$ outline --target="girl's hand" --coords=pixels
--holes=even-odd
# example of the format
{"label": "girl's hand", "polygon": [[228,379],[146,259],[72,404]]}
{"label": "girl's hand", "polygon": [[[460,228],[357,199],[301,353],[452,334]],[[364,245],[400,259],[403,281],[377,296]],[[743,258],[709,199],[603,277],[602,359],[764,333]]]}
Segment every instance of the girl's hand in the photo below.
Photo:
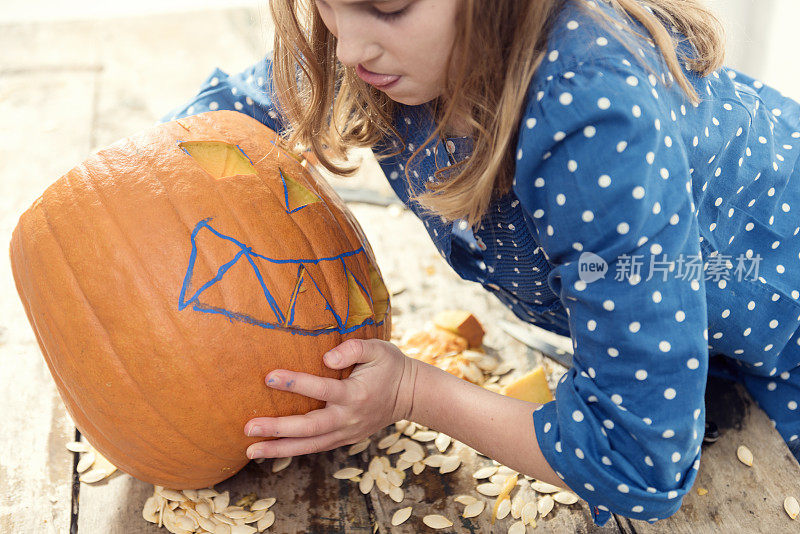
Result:
{"label": "girl's hand", "polygon": [[305,373],[279,369],[273,371],[265,378],[267,386],[285,390],[326,401],[326,406],[303,415],[254,418],[247,422],[244,433],[249,436],[274,437],[278,439],[255,443],[248,447],[247,454],[248,458],[269,457],[285,457],[325,451],[341,446],[358,442],[396,421],[410,417],[416,373],[416,360],[406,356],[394,344],[376,339],[349,339],[324,354],[323,362],[332,369],[340,369],[357,364],[347,379],[325,378]]}

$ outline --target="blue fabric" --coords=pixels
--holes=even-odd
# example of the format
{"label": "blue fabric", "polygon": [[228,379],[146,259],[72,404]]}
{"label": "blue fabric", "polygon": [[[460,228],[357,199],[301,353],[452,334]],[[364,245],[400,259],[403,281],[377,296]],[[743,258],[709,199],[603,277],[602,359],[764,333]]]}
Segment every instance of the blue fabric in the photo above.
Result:
{"label": "blue fabric", "polygon": [[[545,458],[566,484],[590,504],[595,523],[603,525],[613,513],[652,522],[675,513],[696,477],[704,428],[704,393],[707,373],[732,373],[718,366],[709,368],[709,355],[723,355],[796,453],[800,426],[797,405],[800,400],[800,233],[800,104],[768,86],[727,65],[703,79],[681,66],[703,101],[692,106],[652,44],[628,50],[582,9],[603,9],[621,25],[630,23],[603,2],[569,0],[556,17],[546,55],[529,87],[519,128],[513,189],[493,204],[475,233],[462,221],[449,222],[420,210],[408,197],[431,181],[448,178],[433,173],[469,156],[473,147],[469,137],[432,140],[411,163],[408,159],[434,129],[428,106],[401,106],[394,122],[406,145],[388,139],[373,148],[375,153],[400,152],[379,162],[396,194],[419,218],[443,257],[463,279],[482,284],[523,320],[573,339],[574,365],[558,382],[556,399],[532,413],[536,437]],[[282,127],[269,95],[267,58],[236,77],[215,69],[195,99],[163,117],[167,120],[212,109],[235,109],[252,115],[274,129]],[[648,71],[636,58],[648,61],[654,72]],[[604,276],[588,269],[605,266]]]}

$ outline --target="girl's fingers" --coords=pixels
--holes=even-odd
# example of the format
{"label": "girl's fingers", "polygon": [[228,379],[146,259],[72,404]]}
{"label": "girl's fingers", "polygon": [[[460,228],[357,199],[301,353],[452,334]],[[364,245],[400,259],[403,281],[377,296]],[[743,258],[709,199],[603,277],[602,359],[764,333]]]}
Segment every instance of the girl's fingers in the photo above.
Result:
{"label": "girl's fingers", "polygon": [[256,458],[267,458],[297,456],[304,454],[308,454],[330,450],[345,444],[341,432],[335,431],[329,433],[312,437],[293,437],[255,443],[249,446],[247,450],[247,457],[251,459]]}
{"label": "girl's fingers", "polygon": [[270,387],[299,394],[323,401],[341,404],[346,400],[346,387],[340,379],[327,378],[300,372],[284,370],[270,372],[266,378],[266,384]]}
{"label": "girl's fingers", "polygon": [[378,339],[363,339],[351,338],[338,345],[323,355],[323,359],[326,365],[331,368],[338,369],[345,368],[358,363],[368,363],[374,361],[382,352],[387,350],[388,343]]}
{"label": "girl's fingers", "polygon": [[288,437],[318,437],[339,430],[344,426],[349,426],[350,422],[342,422],[335,412],[328,408],[321,408],[304,414],[270,418],[254,418],[249,421],[245,431],[248,436],[271,437],[283,438]]}

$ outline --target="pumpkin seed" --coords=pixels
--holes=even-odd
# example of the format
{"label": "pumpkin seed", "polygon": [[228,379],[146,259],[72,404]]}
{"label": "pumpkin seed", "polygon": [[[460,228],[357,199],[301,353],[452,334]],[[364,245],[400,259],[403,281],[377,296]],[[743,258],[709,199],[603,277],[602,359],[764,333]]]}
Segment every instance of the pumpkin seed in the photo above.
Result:
{"label": "pumpkin seed", "polygon": [[211,520],[215,519],[220,522],[227,525],[232,526],[236,524],[234,520],[220,513],[215,513],[212,517],[213,519]]}
{"label": "pumpkin seed", "polygon": [[380,474],[383,473],[383,464],[377,456],[372,458],[370,462],[368,467],[368,471],[373,477],[377,479]]}
{"label": "pumpkin seed", "polygon": [[173,490],[168,488],[156,487],[155,493],[159,495],[165,499],[171,501],[175,501],[182,502],[187,500],[184,494],[178,491]]}
{"label": "pumpkin seed", "polygon": [[375,484],[382,493],[388,494],[392,486],[389,482],[385,473],[381,472],[375,479]]}
{"label": "pumpkin seed", "polygon": [[337,479],[349,479],[361,474],[363,471],[362,469],[353,467],[347,467],[337,471],[333,473],[333,477]]}
{"label": "pumpkin seed", "polygon": [[567,491],[561,491],[551,495],[554,501],[560,504],[569,505],[576,503],[578,500],[578,496],[574,493]]}
{"label": "pumpkin seed", "polygon": [[441,452],[445,452],[451,442],[451,437],[443,433],[439,433],[435,440],[435,445],[437,449]]}
{"label": "pumpkin seed", "polygon": [[487,466],[479,469],[473,473],[473,478],[478,479],[483,479],[488,478],[495,474],[498,468],[495,466]]}
{"label": "pumpkin seed", "polygon": [[399,503],[403,501],[404,497],[404,493],[402,488],[396,486],[392,486],[389,491],[389,495],[392,500]]}
{"label": "pumpkin seed", "polygon": [[509,476],[510,475],[500,474],[499,473],[493,475],[489,477],[489,481],[492,483],[502,485],[508,480]]}
{"label": "pumpkin seed", "polygon": [[410,437],[413,439],[420,442],[427,442],[434,441],[438,435],[438,432],[430,431],[417,431]]}
{"label": "pumpkin seed", "polygon": [[348,457],[362,452],[368,448],[371,442],[370,437],[363,440],[350,446],[348,450]]}
{"label": "pumpkin seed", "polygon": [[465,518],[470,518],[475,517],[479,515],[484,511],[485,507],[485,501],[474,500],[476,501],[467,505],[464,510],[462,516]]}
{"label": "pumpkin seed", "polygon": [[398,459],[396,463],[396,468],[404,471],[410,467],[415,464],[399,458]]}
{"label": "pumpkin seed", "polygon": [[407,420],[399,420],[401,421],[397,421],[394,425],[396,431],[401,432],[408,426],[410,422]]}
{"label": "pumpkin seed", "polygon": [[113,472],[98,468],[93,468],[80,476],[79,479],[81,482],[88,483],[92,483],[97,482],[109,476]]}
{"label": "pumpkin seed", "polygon": [[525,534],[526,530],[525,522],[520,521],[516,521],[509,527],[507,533],[510,534]]}
{"label": "pumpkin seed", "polygon": [[215,532],[217,526],[212,520],[202,517],[198,521],[199,526],[205,530],[209,532]]}
{"label": "pumpkin seed", "polygon": [[257,527],[259,533],[268,528],[273,524],[275,519],[275,515],[273,511],[269,510],[262,519],[258,520]]}
{"label": "pumpkin seed", "polygon": [[421,473],[424,469],[426,464],[422,462],[414,462],[412,466],[412,470],[415,475],[417,475]]}
{"label": "pumpkin seed", "polygon": [[504,465],[499,465],[497,473],[502,474],[507,476],[518,475],[520,474],[516,471]]}
{"label": "pumpkin seed", "polygon": [[537,509],[541,518],[545,517],[553,508],[555,502],[550,495],[545,495],[537,502]]}
{"label": "pumpkin seed", "polygon": [[231,527],[231,534],[254,534],[257,532],[257,528],[246,525],[235,525]]}
{"label": "pumpkin seed", "polygon": [[90,452],[92,448],[87,442],[81,441],[79,442],[73,441],[66,444],[66,447],[69,451],[79,453],[86,453]]}
{"label": "pumpkin seed", "polygon": [[508,495],[505,495],[497,507],[496,519],[503,519],[510,513],[511,507],[511,501]]}
{"label": "pumpkin seed", "polygon": [[476,490],[483,495],[491,497],[495,497],[499,495],[502,490],[502,486],[498,484],[490,483],[483,483],[476,486]]}
{"label": "pumpkin seed", "polygon": [[455,496],[454,500],[459,503],[467,506],[472,504],[479,501],[478,500],[478,499],[473,496],[469,495],[462,495]]}
{"label": "pumpkin seed", "polygon": [[94,451],[89,451],[82,455],[76,467],[77,473],[82,473],[91,467],[95,461],[96,457]]}
{"label": "pumpkin seed", "polygon": [[748,466],[752,466],[754,458],[752,451],[747,447],[741,444],[737,449],[737,456],[740,461],[744,464]]}
{"label": "pumpkin seed", "polygon": [[367,472],[363,476],[359,483],[359,489],[362,494],[367,494],[373,489],[375,480],[371,473]]}
{"label": "pumpkin seed", "polygon": [[396,469],[392,468],[386,473],[388,479],[390,483],[397,487],[401,486],[405,477],[405,473],[401,470]]}
{"label": "pumpkin seed", "polygon": [[521,519],[522,509],[529,500],[531,496],[531,492],[527,480],[522,479],[517,482],[520,487],[512,499],[511,506],[511,514],[514,519]]}
{"label": "pumpkin seed", "polygon": [[243,510],[234,510],[226,512],[225,511],[225,515],[234,520],[247,518],[250,514],[250,512]]}
{"label": "pumpkin seed", "polygon": [[448,473],[456,470],[461,464],[461,459],[456,456],[448,456],[443,462],[439,469],[440,474]]}
{"label": "pumpkin seed", "polygon": [[439,454],[435,454],[427,457],[422,460],[425,465],[433,467],[441,467],[444,461],[448,458],[446,455]]}
{"label": "pumpkin seed", "polygon": [[252,511],[264,510],[268,509],[276,502],[276,498],[272,497],[268,498],[260,499],[254,502],[250,507]]}
{"label": "pumpkin seed", "polygon": [[423,522],[428,526],[435,529],[449,528],[453,525],[452,521],[441,515],[437,514],[431,514],[423,517]]}
{"label": "pumpkin seed", "polygon": [[538,511],[537,504],[532,501],[528,501],[522,508],[521,519],[524,524],[530,524],[536,518]]}
{"label": "pumpkin seed", "polygon": [[422,461],[424,457],[424,454],[418,451],[406,449],[400,457],[400,458],[406,461],[414,463],[415,462]]}
{"label": "pumpkin seed", "polygon": [[226,491],[213,498],[213,510],[215,514],[219,514],[224,511],[228,507],[230,496],[229,491]]}
{"label": "pumpkin seed", "polygon": [[406,507],[397,510],[392,516],[391,523],[393,526],[397,526],[405,522],[411,515],[412,507]]}
{"label": "pumpkin seed", "polygon": [[142,514],[144,519],[152,523],[156,523],[158,520],[157,515],[158,507],[158,503],[155,497],[151,495],[146,501],[144,505]]}
{"label": "pumpkin seed", "polygon": [[417,430],[417,426],[415,422],[410,422],[402,431],[403,435],[409,436],[413,435],[416,431]]}
{"label": "pumpkin seed", "polygon": [[386,454],[393,454],[402,451],[406,449],[406,445],[410,440],[407,438],[401,438],[393,444],[386,450]]}
{"label": "pumpkin seed", "polygon": [[786,512],[792,520],[796,519],[800,513],[800,504],[796,498],[792,496],[787,496],[784,501],[784,508]]}
{"label": "pumpkin seed", "polygon": [[553,485],[539,480],[534,480],[531,484],[532,489],[539,493],[555,493],[563,490],[561,488]]}
{"label": "pumpkin seed", "polygon": [[293,457],[285,457],[283,458],[275,458],[273,462],[272,468],[272,472],[275,473],[280,471],[284,469],[289,466],[291,462]]}
{"label": "pumpkin seed", "polygon": [[395,444],[400,438],[401,432],[396,432],[386,436],[379,441],[377,445],[378,449],[384,449],[389,447]]}

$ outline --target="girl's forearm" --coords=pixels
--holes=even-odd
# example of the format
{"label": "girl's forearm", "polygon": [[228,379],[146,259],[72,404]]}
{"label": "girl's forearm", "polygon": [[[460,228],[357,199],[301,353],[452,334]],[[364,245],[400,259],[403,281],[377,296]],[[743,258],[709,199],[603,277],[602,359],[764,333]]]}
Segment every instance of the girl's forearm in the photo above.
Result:
{"label": "girl's forearm", "polygon": [[408,419],[451,436],[483,454],[520,473],[562,487],[566,487],[546,461],[541,452],[535,434],[532,413],[540,404],[523,401],[496,393],[461,379],[432,365],[413,359],[415,367],[411,411]]}

